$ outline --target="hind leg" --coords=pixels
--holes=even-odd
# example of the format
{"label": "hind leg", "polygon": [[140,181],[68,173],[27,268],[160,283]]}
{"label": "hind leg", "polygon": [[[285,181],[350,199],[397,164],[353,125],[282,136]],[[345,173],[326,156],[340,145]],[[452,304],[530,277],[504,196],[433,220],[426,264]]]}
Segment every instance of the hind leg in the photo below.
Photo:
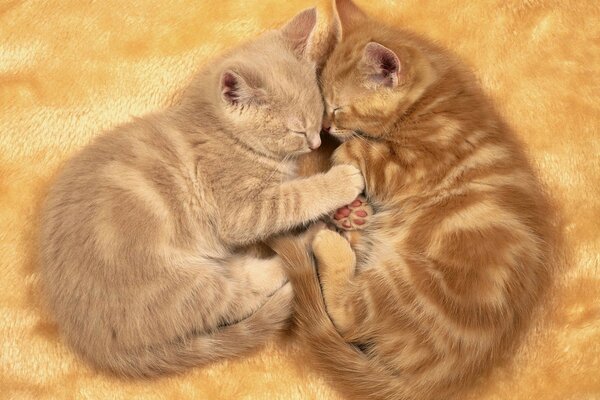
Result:
{"label": "hind leg", "polygon": [[115,345],[125,348],[129,348],[172,340],[194,333],[212,332],[224,325],[229,325],[252,316],[259,310],[265,310],[261,315],[269,314],[268,318],[258,318],[265,323],[265,330],[282,330],[286,328],[292,312],[293,294],[290,284],[286,284],[287,279],[280,258],[260,259],[249,257],[233,257],[229,260],[217,262],[200,257],[191,256],[181,260],[155,279],[146,283],[143,287],[133,286],[127,297],[128,301],[122,312],[113,313],[111,321]]}
{"label": "hind leg", "polygon": [[[239,257],[233,258],[228,266],[227,274],[232,283],[231,293],[225,314],[227,317],[224,323],[231,323],[242,319],[248,316],[265,304],[267,300],[281,289],[287,283],[287,279],[281,259],[277,256],[266,259],[262,259],[251,257]],[[292,299],[291,292],[289,296],[290,304]]]}
{"label": "hind leg", "polygon": [[[195,316],[195,329],[202,331],[208,331],[220,326],[232,324],[248,317],[258,310],[274,295],[283,296],[278,302],[289,302],[288,307],[279,314],[273,316],[282,323],[291,316],[291,306],[294,295],[286,290],[280,291],[287,281],[282,262],[278,256],[267,259],[263,259],[246,256],[233,256],[223,262],[211,265],[202,264],[195,267],[193,275],[181,282],[178,289],[186,297],[178,299],[178,305],[182,314],[189,310],[194,310]],[[170,293],[173,297],[176,293]]]}
{"label": "hind leg", "polygon": [[352,289],[352,281],[354,277],[356,264],[356,257],[350,246],[349,242],[336,232],[329,230],[323,230],[318,233],[311,244],[317,261],[324,299],[329,315],[339,332],[343,335],[351,329],[355,322],[355,315],[354,304],[349,300]]}

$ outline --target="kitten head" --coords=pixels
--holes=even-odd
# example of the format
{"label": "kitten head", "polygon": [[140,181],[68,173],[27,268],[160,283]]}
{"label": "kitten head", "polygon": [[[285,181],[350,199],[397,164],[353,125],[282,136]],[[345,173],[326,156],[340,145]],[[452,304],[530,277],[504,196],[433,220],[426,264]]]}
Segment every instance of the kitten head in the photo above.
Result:
{"label": "kitten head", "polygon": [[309,57],[316,24],[316,9],[302,11],[281,29],[264,34],[256,40],[239,49],[225,61],[218,77],[218,100],[227,129],[231,133],[239,140],[262,154],[278,158],[306,153],[319,147],[321,143],[320,135],[323,112],[323,105],[317,82],[315,62]]}
{"label": "kitten head", "polygon": [[357,134],[374,138],[383,138],[394,133],[393,124],[424,92],[435,80],[436,74],[427,52],[422,43],[411,35],[399,36],[398,32],[392,32],[377,22],[372,20],[350,0],[336,0],[336,24],[334,28],[339,41],[326,64],[321,77],[323,93],[326,105],[326,115],[324,126],[331,134],[343,140],[347,139]]}

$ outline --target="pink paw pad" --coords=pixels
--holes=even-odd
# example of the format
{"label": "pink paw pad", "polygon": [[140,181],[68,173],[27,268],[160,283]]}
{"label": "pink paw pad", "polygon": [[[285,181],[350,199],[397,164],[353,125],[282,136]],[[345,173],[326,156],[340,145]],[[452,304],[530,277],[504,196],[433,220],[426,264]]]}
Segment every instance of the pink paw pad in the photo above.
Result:
{"label": "pink paw pad", "polygon": [[367,224],[369,218],[374,212],[363,196],[359,196],[358,198],[348,205],[342,207],[335,212],[332,219],[334,225],[343,230],[355,230],[364,229]]}

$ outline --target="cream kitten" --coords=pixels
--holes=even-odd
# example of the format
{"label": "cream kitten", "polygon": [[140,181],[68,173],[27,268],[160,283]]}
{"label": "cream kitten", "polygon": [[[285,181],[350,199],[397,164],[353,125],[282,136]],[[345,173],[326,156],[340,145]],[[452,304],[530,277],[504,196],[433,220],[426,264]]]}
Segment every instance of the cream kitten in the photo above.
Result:
{"label": "cream kitten", "polygon": [[68,343],[86,359],[98,367],[124,375],[149,376],[238,355],[256,347],[285,327],[291,312],[292,295],[279,258],[259,259],[237,252],[239,248],[319,218],[354,199],[363,190],[363,178],[354,166],[338,166],[326,173],[303,179],[294,179],[294,157],[319,147],[323,109],[313,61],[307,58],[317,17],[314,8],[301,13],[280,30],[268,32],[207,66],[184,93],[181,103],[160,113],[139,118],[99,137],[69,162],[50,191],[43,212],[41,239],[41,274],[48,303]]}

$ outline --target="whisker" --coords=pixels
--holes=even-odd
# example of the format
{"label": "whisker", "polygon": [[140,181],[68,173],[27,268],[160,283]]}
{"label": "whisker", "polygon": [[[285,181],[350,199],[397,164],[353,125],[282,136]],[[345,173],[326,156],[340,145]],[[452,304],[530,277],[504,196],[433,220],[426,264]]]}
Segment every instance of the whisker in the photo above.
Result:
{"label": "whisker", "polygon": [[383,154],[371,143],[366,139],[360,135],[353,131],[352,132],[353,137],[355,137],[360,140],[372,149],[382,158],[384,158]]}
{"label": "whisker", "polygon": [[263,183],[263,185],[270,183],[270,182],[273,177],[277,172],[281,172],[280,168],[291,158],[291,154],[287,154],[277,165],[274,169],[272,173],[267,177]]}

